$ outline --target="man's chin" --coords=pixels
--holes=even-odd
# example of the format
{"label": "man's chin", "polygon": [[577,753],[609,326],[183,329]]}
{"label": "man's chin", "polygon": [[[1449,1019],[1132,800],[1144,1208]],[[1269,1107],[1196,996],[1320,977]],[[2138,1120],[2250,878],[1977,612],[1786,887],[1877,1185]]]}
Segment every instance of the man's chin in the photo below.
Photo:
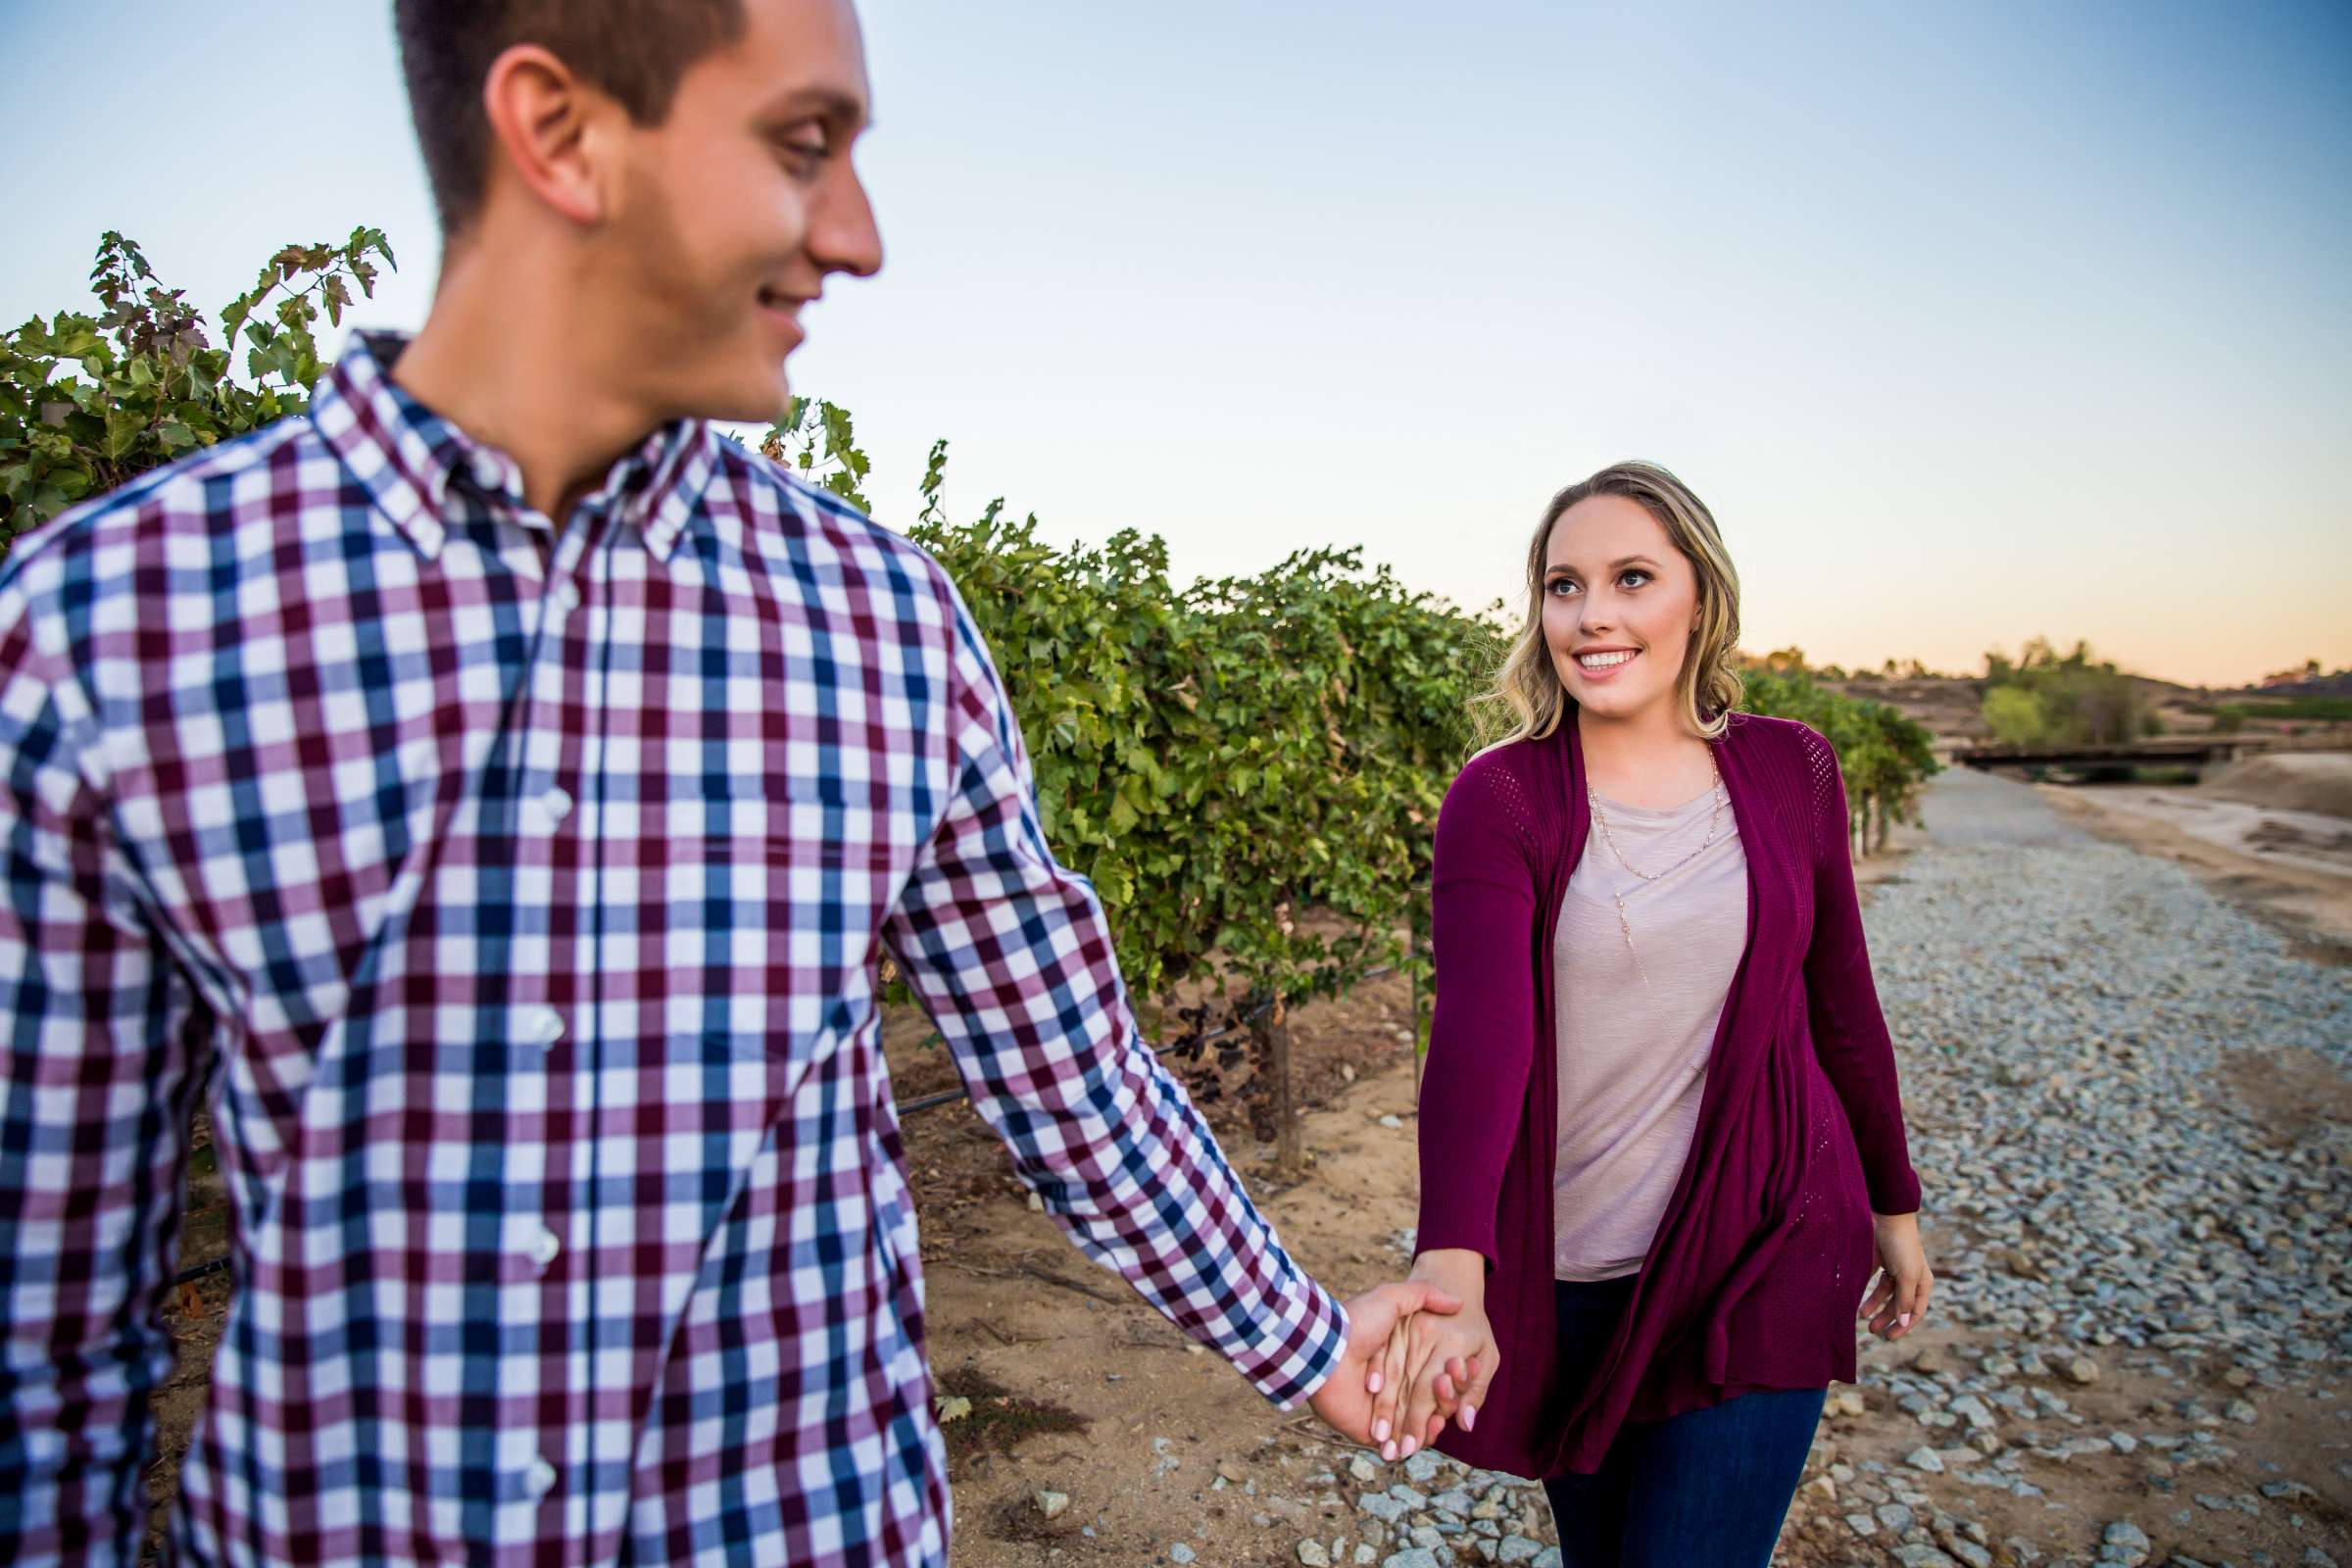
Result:
{"label": "man's chin", "polygon": [[792,392],[788,378],[780,365],[761,371],[707,380],[686,390],[673,404],[681,416],[713,421],[766,425],[781,419],[789,409]]}

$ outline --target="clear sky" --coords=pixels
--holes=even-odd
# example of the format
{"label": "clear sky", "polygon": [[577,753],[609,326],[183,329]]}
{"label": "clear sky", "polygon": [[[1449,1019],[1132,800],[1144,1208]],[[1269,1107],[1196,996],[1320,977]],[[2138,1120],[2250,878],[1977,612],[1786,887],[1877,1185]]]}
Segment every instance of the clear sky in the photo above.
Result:
{"label": "clear sky", "polygon": [[[1258,569],[1296,547],[1346,543],[1471,608],[1513,594],[1527,534],[1550,491],[1622,455],[1667,463],[1714,508],[1744,577],[1745,645],[1868,665],[1891,656],[1961,670],[2038,632],[2178,680],[2232,683],[2309,659],[2352,662],[2352,10],[2324,4],[1624,5],[1539,3],[1130,6],[882,0],[864,7],[880,120],[862,154],[890,255],[881,278],[835,282],[794,363],[797,386],[856,411],[883,520],[906,522],[929,440],[951,438],[950,510],[967,515],[1000,493],[1057,537],[1099,539],[1128,524],[1166,535],[1180,574]],[[247,0],[233,28],[159,0],[0,0],[16,142],[0,181],[11,231],[0,251],[0,319],[80,306],[98,232],[118,226],[199,304],[217,310],[280,243],[386,228],[403,264],[362,320],[413,327],[425,313],[438,251],[382,0]]]}

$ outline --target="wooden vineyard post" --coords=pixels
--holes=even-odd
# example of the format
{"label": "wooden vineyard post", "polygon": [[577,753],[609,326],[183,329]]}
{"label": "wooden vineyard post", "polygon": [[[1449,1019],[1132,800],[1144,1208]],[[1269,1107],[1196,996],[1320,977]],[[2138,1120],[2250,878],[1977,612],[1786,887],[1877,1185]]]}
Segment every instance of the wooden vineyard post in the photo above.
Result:
{"label": "wooden vineyard post", "polygon": [[1276,1125],[1276,1155],[1278,1168],[1287,1175],[1295,1175],[1303,1169],[1302,1136],[1297,1114],[1294,1093],[1291,1036],[1285,1003],[1278,996],[1268,1009],[1253,1019],[1250,1027],[1258,1037],[1258,1058],[1271,1079],[1267,1102]]}

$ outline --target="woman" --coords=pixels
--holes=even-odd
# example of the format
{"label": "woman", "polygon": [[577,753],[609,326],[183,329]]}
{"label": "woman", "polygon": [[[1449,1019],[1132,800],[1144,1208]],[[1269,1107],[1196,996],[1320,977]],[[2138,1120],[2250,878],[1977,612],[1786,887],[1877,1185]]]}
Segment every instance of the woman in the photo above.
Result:
{"label": "woman", "polygon": [[1435,861],[1436,1017],[1422,1093],[1420,1248],[1413,1271],[1467,1301],[1457,1316],[1418,1315],[1394,1337],[1373,1431],[1392,1459],[1427,1442],[1482,1467],[1545,1479],[1566,1564],[1766,1564],[1833,1381],[1855,1380],[1855,1311],[1888,1341],[1916,1330],[1931,1291],[1889,1042],[1875,995],[1852,878],[1842,779],[1829,743],[1802,724],[1737,712],[1738,580],[1708,509],[1664,468],[1628,462],[1556,495],[1532,540],[1527,619],[1491,696],[1516,722],[1462,769],[1440,813]]}

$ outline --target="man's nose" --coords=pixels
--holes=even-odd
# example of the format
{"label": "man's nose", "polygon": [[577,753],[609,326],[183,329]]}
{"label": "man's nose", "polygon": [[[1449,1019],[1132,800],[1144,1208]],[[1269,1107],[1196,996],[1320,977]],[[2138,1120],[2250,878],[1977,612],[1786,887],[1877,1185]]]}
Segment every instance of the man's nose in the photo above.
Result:
{"label": "man's nose", "polygon": [[854,168],[845,158],[836,167],[836,175],[811,213],[808,243],[809,255],[825,272],[843,271],[858,277],[873,276],[883,264],[882,244],[870,199]]}

